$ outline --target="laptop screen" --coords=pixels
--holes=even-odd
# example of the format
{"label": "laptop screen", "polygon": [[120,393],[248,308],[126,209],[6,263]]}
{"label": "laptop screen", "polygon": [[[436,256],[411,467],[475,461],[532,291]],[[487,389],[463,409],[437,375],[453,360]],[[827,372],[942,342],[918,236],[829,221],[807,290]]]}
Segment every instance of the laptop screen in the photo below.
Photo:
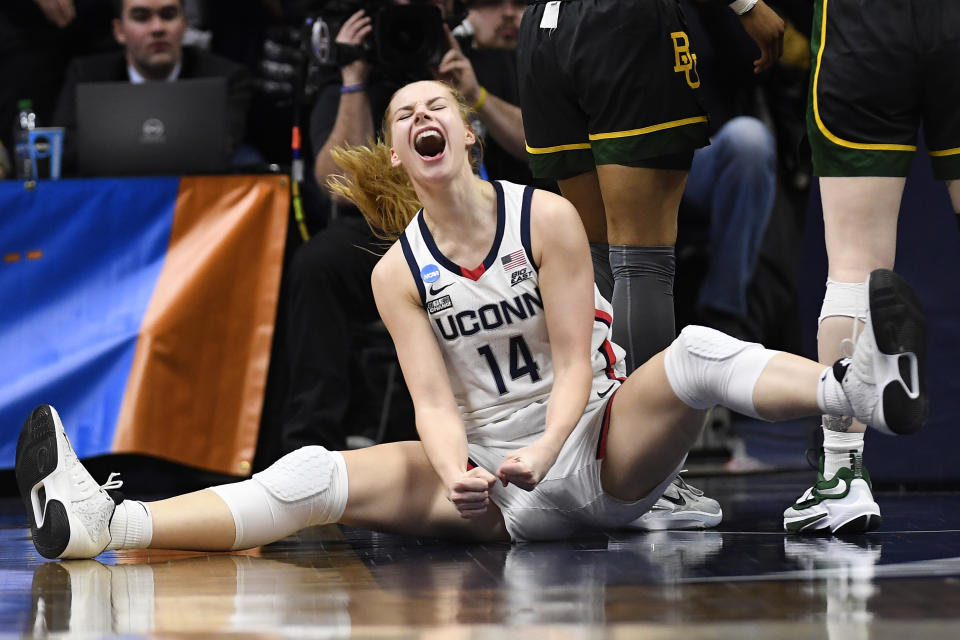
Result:
{"label": "laptop screen", "polygon": [[82,83],[77,86],[77,140],[78,168],[81,176],[171,175],[223,173],[228,166],[228,136],[226,78],[205,78],[135,84],[127,82]]}

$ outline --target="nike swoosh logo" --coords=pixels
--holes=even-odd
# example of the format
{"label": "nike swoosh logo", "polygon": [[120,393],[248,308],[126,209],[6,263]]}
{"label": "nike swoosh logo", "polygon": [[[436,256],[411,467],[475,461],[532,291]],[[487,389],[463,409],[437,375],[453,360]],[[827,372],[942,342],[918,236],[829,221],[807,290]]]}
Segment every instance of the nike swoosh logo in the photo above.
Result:
{"label": "nike swoosh logo", "polygon": [[601,392],[599,390],[597,393],[598,397],[603,398],[617,385],[613,383],[605,390]]}
{"label": "nike swoosh logo", "polygon": [[437,295],[447,288],[453,285],[455,283],[450,283],[442,287],[436,289],[431,285],[429,289],[430,295]]}
{"label": "nike swoosh logo", "polygon": [[660,497],[678,506],[685,506],[687,503],[683,496],[679,494],[676,498],[675,498],[665,493]]}
{"label": "nike swoosh logo", "polygon": [[822,513],[797,521],[786,523],[786,527],[788,531],[797,532],[802,530],[809,525],[818,521],[828,515],[827,513]]}
{"label": "nike swoosh logo", "polygon": [[819,495],[830,497],[841,497],[846,496],[849,491],[849,487],[846,480],[833,483],[833,486],[817,486],[816,491]]}

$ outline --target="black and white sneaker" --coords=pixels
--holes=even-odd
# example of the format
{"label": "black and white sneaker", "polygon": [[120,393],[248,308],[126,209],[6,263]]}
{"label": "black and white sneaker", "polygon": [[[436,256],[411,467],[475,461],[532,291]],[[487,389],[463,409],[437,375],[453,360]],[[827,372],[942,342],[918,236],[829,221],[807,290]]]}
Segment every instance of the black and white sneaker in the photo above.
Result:
{"label": "black and white sneaker", "polygon": [[51,405],[41,405],[34,410],[23,425],[17,445],[15,471],[18,488],[28,513],[33,541],[40,554],[47,558],[92,558],[103,552],[110,541],[109,524],[115,508],[115,501],[105,490],[118,488],[123,483],[114,480],[113,473],[104,486],[99,486],[77,458],[66,435],[58,413]]}
{"label": "black and white sneaker", "polygon": [[903,435],[916,432],[925,422],[928,408],[925,367],[926,363],[927,331],[926,318],[916,294],[900,276],[886,268],[872,271],[867,281],[867,309],[866,322],[849,361],[839,361],[834,369],[846,367],[842,374],[842,386],[853,408],[856,419],[885,433]]}

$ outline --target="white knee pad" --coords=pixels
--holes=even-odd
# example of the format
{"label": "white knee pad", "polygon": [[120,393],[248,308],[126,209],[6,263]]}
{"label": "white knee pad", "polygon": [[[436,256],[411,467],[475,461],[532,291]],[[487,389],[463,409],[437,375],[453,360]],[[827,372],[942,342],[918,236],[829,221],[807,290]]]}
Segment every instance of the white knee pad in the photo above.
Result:
{"label": "white knee pad", "polygon": [[748,416],[763,419],[756,411],[753,401],[753,393],[756,383],[769,360],[780,352],[766,349],[759,344],[742,341],[710,328],[699,326],[687,326],[667,349],[665,360],[665,368],[670,386],[681,401],[695,409],[705,409],[721,405]]}
{"label": "white knee pad", "polygon": [[818,327],[826,317],[840,316],[866,320],[866,289],[865,282],[853,283],[841,283],[828,278],[826,286],[826,290],[818,322]]}
{"label": "white knee pad", "polygon": [[342,516],[347,502],[348,482],[346,466],[342,455],[319,446],[307,446],[287,454],[265,470],[244,481],[210,488],[228,504],[235,522],[236,534],[233,549],[245,549],[273,542],[306,527],[337,522]]}

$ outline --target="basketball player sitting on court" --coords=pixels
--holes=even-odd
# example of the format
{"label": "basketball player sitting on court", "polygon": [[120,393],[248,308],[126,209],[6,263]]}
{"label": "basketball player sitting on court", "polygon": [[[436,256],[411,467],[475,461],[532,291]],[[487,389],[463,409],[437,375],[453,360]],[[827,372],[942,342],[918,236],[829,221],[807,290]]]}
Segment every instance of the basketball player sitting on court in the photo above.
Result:
{"label": "basketball player sitting on court", "polygon": [[155,548],[194,550],[237,550],[271,543],[308,526],[335,523],[414,535],[447,536],[478,541],[562,539],[604,529],[627,528],[653,504],[678,473],[703,424],[705,409],[720,404],[757,419],[780,420],[822,413],[853,416],[887,433],[909,434],[921,426],[925,412],[925,319],[910,288],[889,270],[874,271],[866,281],[866,322],[852,357],[829,367],[701,327],[689,327],[667,348],[624,379],[618,375],[623,351],[609,342],[610,308],[595,289],[587,239],[574,207],[557,195],[505,182],[486,182],[474,176],[470,151],[477,138],[467,124],[467,109],[448,86],[429,80],[404,86],[392,97],[384,119],[384,140],[373,148],[351,147],[337,153],[346,175],[334,188],[352,199],[376,227],[399,238],[375,267],[372,283],[380,313],[391,334],[414,402],[421,441],[391,443],[341,453],[310,445],[294,451],[250,479],[156,502],[115,501],[77,461],[55,409],[39,406],[26,421],[17,446],[16,477],[29,514],[33,539],[42,556],[57,558],[93,557],[108,549]]}

